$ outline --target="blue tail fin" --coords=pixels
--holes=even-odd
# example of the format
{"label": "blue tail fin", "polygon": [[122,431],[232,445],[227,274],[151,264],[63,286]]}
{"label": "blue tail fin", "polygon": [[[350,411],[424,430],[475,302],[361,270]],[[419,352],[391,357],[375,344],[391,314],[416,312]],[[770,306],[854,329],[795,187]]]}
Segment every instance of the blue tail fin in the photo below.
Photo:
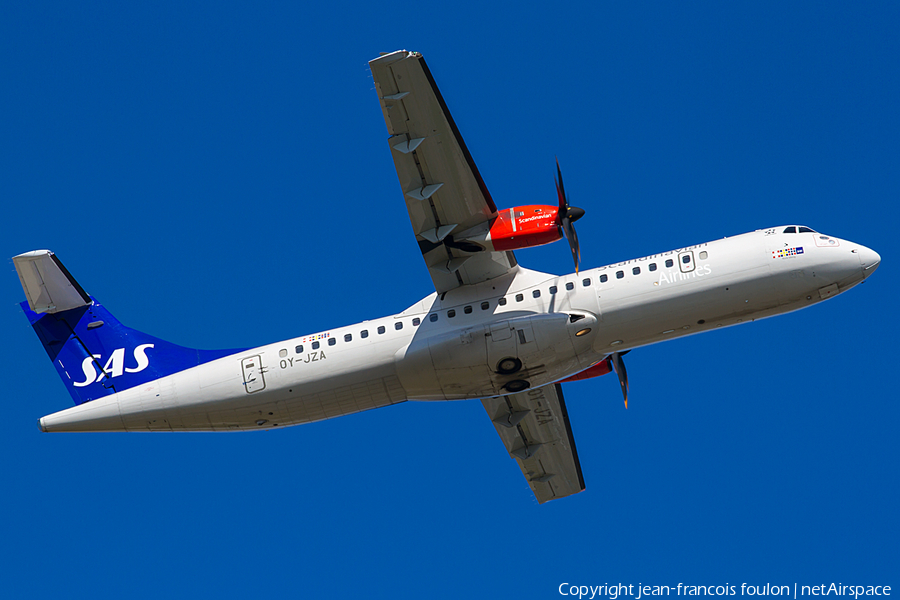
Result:
{"label": "blue tail fin", "polygon": [[207,351],[185,348],[124,326],[102,305],[84,292],[53,254],[48,251],[37,251],[13,258],[29,301],[20,304],[75,402],[79,404],[130,388],[240,351],[236,350]]}
{"label": "blue tail fin", "polygon": [[90,305],[53,314],[37,314],[30,310],[27,302],[22,302],[22,307],[75,403],[79,404],[145,383],[239,351],[235,350],[208,351],[185,348],[124,326],[101,304],[92,298]]}

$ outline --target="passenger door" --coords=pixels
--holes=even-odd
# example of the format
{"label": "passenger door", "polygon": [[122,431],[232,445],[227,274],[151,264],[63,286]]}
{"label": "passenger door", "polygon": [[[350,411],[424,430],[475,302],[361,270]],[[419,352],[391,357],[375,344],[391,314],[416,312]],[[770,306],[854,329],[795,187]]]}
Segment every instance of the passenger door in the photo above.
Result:
{"label": "passenger door", "polygon": [[678,262],[681,272],[686,273],[694,271],[696,265],[694,259],[693,251],[686,251],[678,254]]}

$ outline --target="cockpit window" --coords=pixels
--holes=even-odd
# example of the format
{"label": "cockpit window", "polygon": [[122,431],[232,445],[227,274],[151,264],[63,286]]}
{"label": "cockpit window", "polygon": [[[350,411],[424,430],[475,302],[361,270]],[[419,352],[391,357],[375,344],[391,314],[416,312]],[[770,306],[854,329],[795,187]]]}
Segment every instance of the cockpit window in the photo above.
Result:
{"label": "cockpit window", "polygon": [[808,227],[801,226],[798,230],[799,233],[815,233],[815,231]]}
{"label": "cockpit window", "polygon": [[791,234],[796,233],[796,227],[794,226],[789,226],[791,227],[786,227],[783,232],[783,233],[787,234]]}

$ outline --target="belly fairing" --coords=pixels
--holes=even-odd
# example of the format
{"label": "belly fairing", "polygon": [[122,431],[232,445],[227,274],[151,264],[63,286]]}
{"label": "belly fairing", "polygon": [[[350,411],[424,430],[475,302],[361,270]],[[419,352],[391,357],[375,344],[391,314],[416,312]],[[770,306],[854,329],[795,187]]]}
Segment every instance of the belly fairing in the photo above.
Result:
{"label": "belly fairing", "polygon": [[489,397],[508,393],[505,387],[513,381],[525,381],[531,387],[543,385],[580,371],[596,359],[591,350],[591,338],[596,334],[598,322],[593,313],[574,311],[575,319],[568,313],[554,313],[512,317],[451,330],[413,341],[395,355],[398,376],[410,399],[427,400],[442,400]]}

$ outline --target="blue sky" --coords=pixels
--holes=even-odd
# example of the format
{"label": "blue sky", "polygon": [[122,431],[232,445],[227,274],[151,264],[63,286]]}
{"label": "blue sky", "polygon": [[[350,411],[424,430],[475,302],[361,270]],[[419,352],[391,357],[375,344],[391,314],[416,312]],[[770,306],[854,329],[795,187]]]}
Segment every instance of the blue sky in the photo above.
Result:
{"label": "blue sky", "polygon": [[[2,360],[10,369],[0,441],[2,584],[10,597],[117,597],[286,595],[292,597],[558,598],[558,584],[899,584],[897,334],[896,230],[900,156],[900,8],[894,3],[462,3],[324,3],[217,3],[150,5],[33,3],[6,6],[0,24],[0,191],[4,212],[0,246],[7,257],[45,246],[55,251],[84,287],[131,327],[183,345],[210,349],[253,346],[397,312],[430,293],[432,287],[408,224],[367,62],[381,52],[405,48],[423,53],[498,206],[555,202],[554,159],[558,155],[572,203],[588,211],[578,226],[585,266],[597,266],[778,224],[800,223],[877,249],[884,262],[871,281],[831,301],[790,315],[634,351],[628,357],[632,402],[623,410],[617,381],[608,377],[567,385],[564,391],[588,490],[574,497],[539,507],[478,402],[411,403],[306,426],[250,434],[40,434],[34,420],[71,405],[68,395],[17,305],[23,296],[11,262],[0,281]],[[572,270],[565,243],[517,253],[522,265],[555,274]]]}

